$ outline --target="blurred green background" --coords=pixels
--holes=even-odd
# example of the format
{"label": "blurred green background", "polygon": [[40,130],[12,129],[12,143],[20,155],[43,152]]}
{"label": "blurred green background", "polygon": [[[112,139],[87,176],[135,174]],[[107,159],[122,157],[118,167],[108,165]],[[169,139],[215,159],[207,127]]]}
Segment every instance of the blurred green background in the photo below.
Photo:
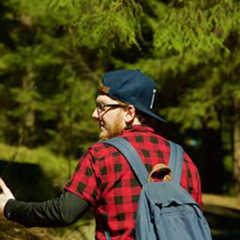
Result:
{"label": "blurred green background", "polygon": [[149,75],[156,81],[158,89],[154,108],[156,112],[167,120],[166,124],[159,124],[159,130],[167,138],[183,145],[185,149],[198,167],[201,175],[203,192],[239,198],[240,194],[240,20],[240,4],[238,0],[94,0],[6,0],[0,2],[0,158],[0,174],[12,189],[18,199],[29,200],[43,200],[57,195],[73,171],[78,159],[90,145],[98,140],[98,127],[91,118],[95,103],[95,99],[102,74],[108,71],[121,68],[138,69]]}

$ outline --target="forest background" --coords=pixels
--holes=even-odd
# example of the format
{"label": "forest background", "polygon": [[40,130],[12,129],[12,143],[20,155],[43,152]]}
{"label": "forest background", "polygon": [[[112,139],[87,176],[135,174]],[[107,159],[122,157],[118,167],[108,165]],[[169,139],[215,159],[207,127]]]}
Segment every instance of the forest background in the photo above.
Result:
{"label": "forest background", "polygon": [[13,189],[17,199],[30,200],[39,200],[54,196],[60,191],[64,183],[71,175],[78,159],[90,145],[98,140],[98,126],[91,117],[101,76],[107,71],[124,68],[131,69],[139,69],[150,76],[156,81],[158,89],[154,108],[157,113],[166,119],[167,123],[158,127],[165,137],[183,145],[198,167],[201,175],[203,192],[240,197],[240,14],[240,5],[239,0],[73,0],[0,0],[0,150],[0,174]]}

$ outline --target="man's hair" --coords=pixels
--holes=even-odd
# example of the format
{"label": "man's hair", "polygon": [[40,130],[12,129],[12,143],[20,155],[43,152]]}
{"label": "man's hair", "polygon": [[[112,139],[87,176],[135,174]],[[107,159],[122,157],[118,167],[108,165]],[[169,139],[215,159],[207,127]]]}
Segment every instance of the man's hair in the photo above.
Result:
{"label": "man's hair", "polygon": [[155,122],[153,118],[139,110],[135,108],[136,114],[136,116],[141,124],[142,125],[147,125],[153,127],[155,124]]}

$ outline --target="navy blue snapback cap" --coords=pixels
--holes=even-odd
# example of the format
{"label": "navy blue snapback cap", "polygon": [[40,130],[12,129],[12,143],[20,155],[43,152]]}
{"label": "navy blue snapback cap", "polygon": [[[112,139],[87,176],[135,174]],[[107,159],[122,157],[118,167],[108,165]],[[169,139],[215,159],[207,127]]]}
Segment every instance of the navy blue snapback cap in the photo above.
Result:
{"label": "navy blue snapback cap", "polygon": [[154,102],[156,90],[156,85],[152,79],[148,76],[143,73],[139,70],[128,70],[122,69],[124,70],[117,70],[109,72],[103,75],[102,81],[103,87],[102,85],[101,91],[106,94],[112,98],[126,103],[132,105],[144,113],[158,120],[165,122],[165,120],[159,116],[155,114],[152,110]]}

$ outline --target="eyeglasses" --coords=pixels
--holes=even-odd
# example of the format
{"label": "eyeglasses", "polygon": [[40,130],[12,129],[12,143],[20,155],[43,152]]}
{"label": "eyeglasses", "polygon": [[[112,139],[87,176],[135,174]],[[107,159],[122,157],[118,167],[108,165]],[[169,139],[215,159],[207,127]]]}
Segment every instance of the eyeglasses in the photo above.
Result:
{"label": "eyeglasses", "polygon": [[125,107],[125,105],[117,104],[110,104],[96,103],[96,107],[98,114],[99,114],[105,111],[106,109],[104,108],[108,107],[112,108]]}

